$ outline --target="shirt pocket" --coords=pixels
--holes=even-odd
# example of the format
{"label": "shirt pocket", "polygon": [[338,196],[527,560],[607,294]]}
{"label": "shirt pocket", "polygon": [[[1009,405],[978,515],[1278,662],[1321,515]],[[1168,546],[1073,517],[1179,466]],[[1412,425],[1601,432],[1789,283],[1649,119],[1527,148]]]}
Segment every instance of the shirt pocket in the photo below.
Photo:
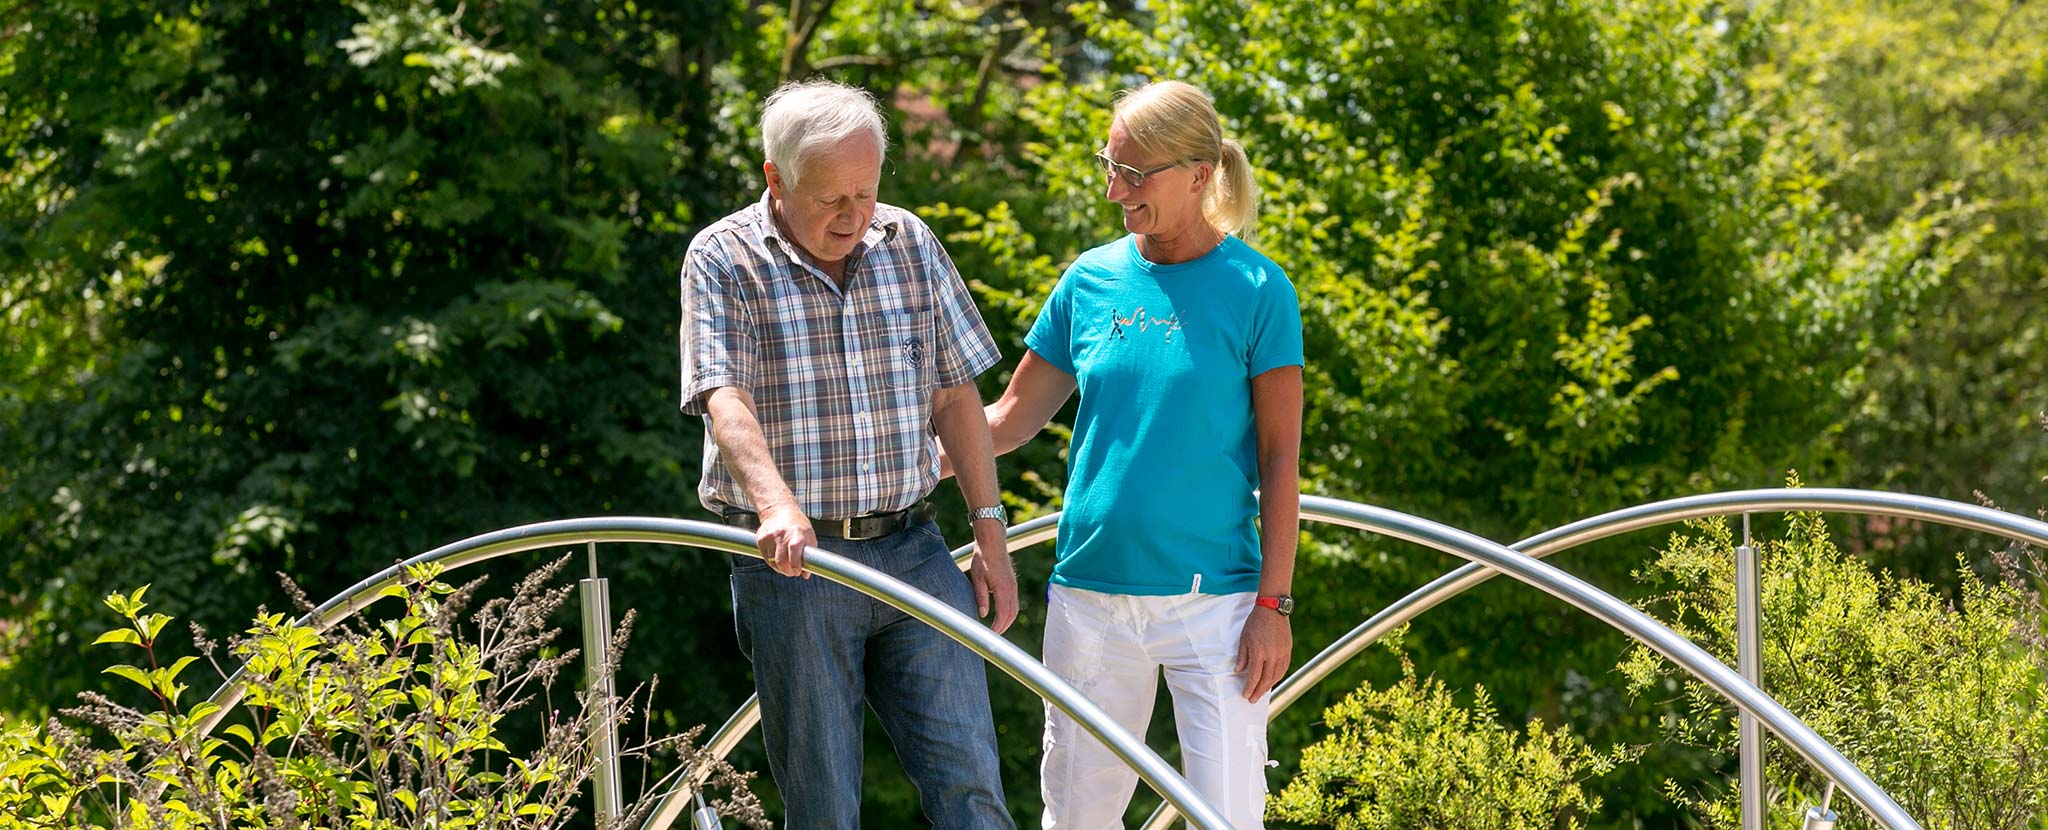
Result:
{"label": "shirt pocket", "polygon": [[891,390],[928,390],[934,378],[935,320],[932,305],[884,308],[879,313],[884,353],[876,356],[883,384]]}

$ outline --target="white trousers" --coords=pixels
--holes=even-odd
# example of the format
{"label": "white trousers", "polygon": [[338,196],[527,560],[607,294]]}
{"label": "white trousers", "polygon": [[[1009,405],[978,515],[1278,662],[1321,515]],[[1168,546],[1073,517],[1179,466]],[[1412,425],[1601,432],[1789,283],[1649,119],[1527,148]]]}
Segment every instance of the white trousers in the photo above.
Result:
{"label": "white trousers", "polygon": [[[1242,628],[1254,605],[1255,594],[1150,596],[1115,595],[1052,585],[1043,647],[1045,664],[1087,696],[1132,733],[1143,739],[1152,714],[1159,673],[1163,668],[1172,698],[1186,779],[1238,830],[1262,830],[1266,791],[1266,729],[1270,695],[1253,704],[1243,698],[1245,676],[1234,671]],[[1106,830],[1124,827],[1123,818],[1139,775],[1070,717],[1047,704],[1041,782],[1044,810],[1041,827],[1051,830]]]}

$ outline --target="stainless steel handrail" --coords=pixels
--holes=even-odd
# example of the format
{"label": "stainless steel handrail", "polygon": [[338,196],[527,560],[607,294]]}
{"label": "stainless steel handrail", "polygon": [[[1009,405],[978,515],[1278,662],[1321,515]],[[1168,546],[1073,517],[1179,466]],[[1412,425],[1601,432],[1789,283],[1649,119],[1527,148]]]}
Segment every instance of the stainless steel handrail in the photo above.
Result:
{"label": "stainless steel handrail", "polygon": [[1389,536],[1453,554],[1493,568],[1574,605],[1661,654],[1756,717],[1809,762],[1841,785],[1863,809],[1891,830],[1917,830],[1921,826],[1864,773],[1790,711],[1702,649],[1625,602],[1538,559],[1461,530],[1395,511],[1320,497],[1303,496],[1302,509],[1332,523]]}
{"label": "stainless steel handrail", "polygon": [[[1954,515],[1968,527],[2001,533],[2017,531],[2019,539],[2039,539],[2048,544],[2048,524],[2027,534],[2034,521],[1984,508],[1914,496],[1816,488],[1812,490],[1754,490],[1681,498],[1595,516],[1525,540],[1515,546],[1537,557],[1635,529],[1742,510],[1861,510],[1868,513],[1901,510],[1902,515],[1942,522]],[[1473,562],[1424,586],[1341,637],[1274,689],[1270,718],[1277,714],[1387,631],[1391,631],[1457,593],[1494,577],[1495,568],[1486,562]],[[1392,535],[1390,527],[1379,527],[1341,508],[1359,505],[1317,496],[1304,496],[1299,509],[1304,519]],[[720,757],[751,731],[758,716],[755,699],[748,699],[719,729],[710,745]],[[1010,529],[1010,547],[1017,550],[1051,538],[1060,529],[1057,511]],[[1851,786],[1851,797],[1879,796],[1905,825],[1886,821],[1886,826],[1916,826],[1889,796],[1877,790],[1855,795]],[[1177,814],[1163,802],[1144,827],[1148,830],[1162,830]],[[954,550],[954,558],[965,564],[971,544]],[[1717,683],[1715,688],[1745,711],[1752,711]],[[669,799],[686,794],[691,781],[687,777]],[[1705,680],[1692,666],[1679,662],[1680,667]],[[1429,545],[1470,559],[1473,555]],[[642,830],[667,830],[650,822]],[[1753,693],[1764,694],[1737,676]],[[1814,763],[1803,747],[1800,753]]]}
{"label": "stainless steel handrail", "polygon": [[[887,603],[952,637],[1027,686],[1043,699],[1067,712],[1126,762],[1165,799],[1190,816],[1191,823],[1206,830],[1228,830],[1228,823],[1166,762],[1107,715],[1088,698],[1023,651],[971,617],[879,571],[824,550],[813,547],[806,552],[806,565],[812,572]],[[438,562],[445,571],[501,556],[551,547],[593,543],[632,542],[696,547],[736,554],[758,556],[753,534],[735,528],[696,521],[648,517],[564,519],[486,533],[423,553],[376,574],[319,606],[300,621],[322,631],[375,602],[384,588],[401,583],[408,567]],[[201,733],[210,731],[247,692],[246,665],[209,699],[221,709],[200,722]]]}
{"label": "stainless steel handrail", "polygon": [[[2048,523],[1974,505],[1914,495],[1839,488],[1787,488],[1746,490],[1681,497],[1613,511],[1573,522],[1519,541],[1509,547],[1539,558],[1625,533],[1691,519],[1747,513],[1810,510],[1879,515],[1922,520],[2048,546]],[[1274,718],[1336,670],[1380,638],[1445,601],[1496,576],[1495,570],[1470,562],[1430,582],[1393,603],[1329,645],[1274,688],[1269,714]],[[1142,829],[1162,830],[1176,815],[1163,804]],[[1302,510],[1304,519],[1327,520],[1319,511],[1320,497],[1304,497]]]}
{"label": "stainless steel handrail", "polygon": [[[2048,546],[2048,523],[1968,504],[1911,495],[1847,489],[1801,488],[1750,490],[1682,497],[1605,513],[1540,533],[1509,546],[1537,558],[1628,532],[1691,519],[1743,513],[1812,510],[1882,515],[1928,521]],[[1272,709],[1276,714],[1374,641],[1439,604],[1496,576],[1493,570],[1473,562],[1460,567],[1406,595],[1333,642],[1283,682],[1273,693]],[[1323,498],[1304,496],[1303,518],[1324,518],[1316,513]]]}
{"label": "stainless steel handrail", "polygon": [[[1539,534],[1513,546],[1533,558],[1631,531],[1687,519],[1756,511],[1821,510],[1887,515],[1936,522],[2048,546],[2048,524],[1976,506],[1924,497],[1871,491],[1814,488],[1785,490],[1755,490],[1693,496],[1613,511]],[[1472,535],[1403,514],[1315,496],[1304,496],[1301,512],[1305,520],[1330,522],[1401,538],[1475,560],[1402,598],[1325,648],[1273,691],[1274,716],[1378,638],[1447,599],[1491,578],[1499,566],[1491,559],[1506,549]],[[430,552],[407,562],[440,561],[449,569],[520,550],[587,541],[644,541],[683,545],[676,541],[636,537],[552,539],[509,550],[486,550],[487,545],[517,544],[520,536],[543,524],[487,534]],[[307,615],[325,628],[373,601],[378,591],[401,580],[403,564],[367,579]],[[1535,581],[1540,570],[1513,575],[1585,609],[1669,657],[1750,713],[1744,700],[1669,652],[1583,603],[1594,597],[1569,597]],[[1837,779],[1864,808],[1889,827],[1918,827],[1883,791],[1863,792],[1849,780]],[[715,757],[724,757],[757,720],[757,708],[751,699],[724,724],[708,745]],[[1010,529],[1012,549],[1051,539],[1057,532],[1058,513]],[[225,709],[241,698],[240,672],[215,696]],[[680,811],[659,808],[642,830],[664,830]],[[1160,829],[1177,815],[1170,798],[1145,826]],[[687,775],[662,805],[686,803],[692,778]],[[1834,778],[1835,770],[1817,760],[1807,747],[1787,736],[1803,756]],[[1479,549],[1452,549],[1459,535],[1482,543]],[[1856,769],[1822,740],[1818,746],[1852,771]],[[1753,686],[1739,684],[1774,707],[1778,705]],[[1423,524],[1381,524],[1392,516]],[[719,526],[685,522],[715,530],[745,535]],[[1786,736],[1778,723],[1764,719],[1774,732]],[[592,520],[580,522],[675,521],[679,520]],[[963,562],[971,548],[964,547],[954,553]],[[223,715],[215,714],[203,725],[209,729]],[[1889,809],[1875,809],[1863,799],[1874,796],[1873,801]],[[752,553],[751,542],[736,553]],[[1620,602],[1584,585],[1609,601]],[[1723,673],[1730,670],[1709,658]]]}

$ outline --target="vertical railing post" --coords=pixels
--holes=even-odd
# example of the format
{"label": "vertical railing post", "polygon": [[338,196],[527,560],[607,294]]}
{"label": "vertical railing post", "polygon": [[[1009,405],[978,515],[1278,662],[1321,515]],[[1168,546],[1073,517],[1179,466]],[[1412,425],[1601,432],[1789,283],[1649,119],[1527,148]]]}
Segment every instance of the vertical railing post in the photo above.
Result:
{"label": "vertical railing post", "polygon": [[1808,806],[1802,816],[1802,830],[1834,830],[1838,819],[1837,814],[1830,809],[1831,800],[1835,789],[1835,783],[1831,779],[1827,784],[1821,805],[1817,807]]}
{"label": "vertical railing post", "polygon": [[[1743,543],[1735,549],[1736,636],[1737,670],[1744,679],[1761,689],[1761,593],[1757,553],[1751,538],[1749,513],[1743,513]],[[1760,721],[1746,710],[1739,714],[1739,757],[1740,827],[1744,830],[1764,830],[1763,733]]]}
{"label": "vertical railing post", "polygon": [[607,826],[616,827],[623,814],[623,801],[618,766],[617,723],[615,709],[615,688],[609,650],[612,633],[607,580],[598,576],[595,542],[587,547],[591,577],[579,581],[583,642],[586,672],[585,689],[594,709],[589,713],[591,750],[595,761],[591,780],[596,817]]}

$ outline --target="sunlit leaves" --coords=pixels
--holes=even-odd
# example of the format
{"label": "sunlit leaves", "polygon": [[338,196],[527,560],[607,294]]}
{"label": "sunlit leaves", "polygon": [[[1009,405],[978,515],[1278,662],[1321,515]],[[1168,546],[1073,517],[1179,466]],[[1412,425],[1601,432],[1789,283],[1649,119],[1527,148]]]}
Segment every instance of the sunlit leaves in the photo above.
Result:
{"label": "sunlit leaves", "polygon": [[1303,751],[1301,771],[1273,801],[1272,816],[1286,821],[1349,830],[1387,830],[1422,827],[1469,829],[1579,827],[1581,817],[1600,813],[1603,801],[1587,787],[1619,766],[1637,760],[1642,750],[1617,746],[1603,752],[1590,747],[1567,728],[1552,728],[1535,719],[1522,729],[1505,727],[1484,688],[1475,689],[1470,706],[1460,705],[1441,680],[1420,677],[1404,659],[1402,679],[1386,688],[1361,688],[1324,712],[1329,734]]}
{"label": "sunlit leaves", "polygon": [[[2031,828],[2048,809],[2048,713],[2039,704],[2048,693],[2048,658],[2039,649],[2038,585],[1987,583],[1958,561],[1961,601],[1950,600],[1918,580],[1879,571],[1840,549],[1820,515],[1798,513],[1781,536],[1759,540],[1762,687],[1838,748],[1928,827]],[[1660,592],[1646,606],[1667,623],[1731,665],[1735,663],[1734,533],[1726,521],[1701,521],[1670,537],[1657,559],[1638,576]],[[1633,693],[1660,695],[1682,681],[1685,713],[1670,724],[1669,738],[1732,754],[1737,740],[1732,706],[1646,649],[1637,647],[1620,666]],[[1825,782],[1809,765],[1775,746],[1768,754],[1770,785],[1816,804]],[[1698,792],[1674,785],[1670,789],[1712,828],[1737,828],[1734,787]],[[1865,820],[1852,814],[1843,826]]]}
{"label": "sunlit leaves", "polygon": [[[431,6],[409,3],[378,4],[365,2],[354,5],[365,21],[352,26],[354,36],[337,43],[352,64],[385,74],[416,98],[422,81],[427,93],[446,95],[468,87],[499,84],[499,75],[521,63],[517,54],[487,48],[464,31],[460,14],[446,14]],[[421,79],[411,80],[415,72]]]}

